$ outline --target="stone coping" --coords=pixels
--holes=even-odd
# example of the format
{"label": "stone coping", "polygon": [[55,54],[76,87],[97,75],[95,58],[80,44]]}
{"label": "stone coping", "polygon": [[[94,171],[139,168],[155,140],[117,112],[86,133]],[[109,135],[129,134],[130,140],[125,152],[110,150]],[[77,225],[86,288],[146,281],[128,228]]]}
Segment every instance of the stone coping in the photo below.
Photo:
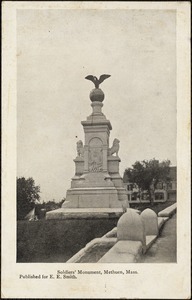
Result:
{"label": "stone coping", "polygon": [[119,218],[123,213],[123,209],[121,208],[61,208],[46,213],[46,218],[47,220],[52,219],[92,219],[111,218]]}
{"label": "stone coping", "polygon": [[118,241],[102,258],[97,262],[100,263],[135,263],[139,261],[142,254],[142,243],[139,241]]}
{"label": "stone coping", "polygon": [[157,235],[148,235],[150,236],[146,236],[146,248],[143,252],[143,247],[141,242],[139,241],[119,241],[98,261],[98,263],[116,263],[120,262],[129,263],[134,263],[139,262],[140,259],[143,253],[150,248],[157,238]]}
{"label": "stone coping", "polygon": [[[140,241],[117,241],[117,227],[115,227],[101,238],[96,238],[91,241],[71,258],[66,263],[76,263],[81,262],[81,260],[91,253],[96,246],[101,247],[111,248],[97,263],[108,263],[112,262],[119,263],[123,262],[132,263],[139,262],[141,255],[147,251],[155,241],[158,236],[154,235],[150,235],[146,236],[146,247],[144,250]],[[158,225],[160,229],[162,226],[169,218],[158,218]],[[140,248],[139,244],[141,246],[141,250]],[[117,255],[119,256],[117,259]]]}
{"label": "stone coping", "polygon": [[117,237],[117,227],[114,227],[112,230],[105,234],[102,238],[108,238]]}
{"label": "stone coping", "polygon": [[136,263],[140,261],[141,257],[151,246],[154,243],[158,236],[156,235],[148,235],[150,236],[146,236],[146,246],[144,250],[141,241],[117,241],[117,243],[97,262],[100,263]]}
{"label": "stone coping", "polygon": [[[145,249],[140,241],[117,241],[117,227],[114,227],[111,231],[107,232],[103,237],[95,239],[90,242],[70,259],[66,263],[74,263],[79,262],[82,258],[91,253],[96,246],[106,246],[106,249],[111,246],[111,249],[105,253],[101,259],[99,259],[98,263],[137,263],[140,261],[141,257],[152,245],[158,237],[158,235],[146,235],[146,245]],[[162,211],[163,215],[169,213],[169,216],[167,217],[158,216],[158,233],[162,227],[169,218],[170,215],[176,211],[176,203],[167,209]],[[136,211],[139,213],[141,211]]]}
{"label": "stone coping", "polygon": [[93,250],[94,247],[98,246],[113,247],[117,240],[117,238],[96,238],[91,241],[83,248],[67,261],[66,263],[76,263],[80,262],[83,257],[84,257]]}
{"label": "stone coping", "polygon": [[170,217],[158,217],[158,230],[160,231],[162,227],[169,218]]}
{"label": "stone coping", "polygon": [[[123,213],[123,209],[121,208],[60,208],[55,210],[47,212],[46,215],[46,220],[55,219],[53,220],[58,219],[58,220],[65,219],[93,219],[112,218],[120,218]],[[140,212],[141,211],[130,208],[131,209],[135,211],[140,214]]]}
{"label": "stone coping", "polygon": [[141,242],[139,241],[117,241],[117,238],[105,238],[103,237],[94,239],[90,242],[83,248],[66,262],[67,263],[76,263],[81,262],[81,259],[85,257],[90,253],[93,251],[94,247],[98,246],[100,247],[105,246],[106,248],[111,247],[111,249],[97,262],[100,263],[134,263],[139,262],[140,259],[142,254],[151,247],[151,246],[157,238],[157,236],[153,235],[151,236],[146,236],[146,249],[147,250],[143,251],[143,247]]}
{"label": "stone coping", "polygon": [[173,215],[176,211],[177,205],[177,203],[174,203],[174,204],[166,208],[160,212],[158,214],[159,217],[169,217]]}
{"label": "stone coping", "polygon": [[[143,255],[152,245],[156,240],[158,237],[158,235],[147,235],[146,238],[146,245],[145,249],[143,248],[141,243],[141,251],[138,245],[139,241],[118,241],[101,259],[97,262],[102,263],[119,263],[117,262],[132,263],[139,262],[141,255]],[[165,223],[174,212],[175,214],[176,208],[176,204],[172,205],[158,214],[158,232],[160,232],[160,230]],[[106,237],[113,237],[113,238],[117,236],[117,227],[114,227],[113,229],[103,236],[103,238]],[[124,253],[123,249],[127,249],[125,248],[128,247],[126,253]],[[122,252],[121,253],[121,249],[119,249],[119,244],[122,248]]]}
{"label": "stone coping", "polygon": [[157,238],[159,236],[155,235],[150,235],[146,236],[146,251],[145,252],[150,248]]}
{"label": "stone coping", "polygon": [[[102,238],[106,238],[106,237],[108,238],[117,237],[117,227],[114,227],[111,231],[107,232]],[[169,218],[167,217],[158,217],[158,229],[160,230],[161,228]],[[147,244],[147,241],[146,242]]]}

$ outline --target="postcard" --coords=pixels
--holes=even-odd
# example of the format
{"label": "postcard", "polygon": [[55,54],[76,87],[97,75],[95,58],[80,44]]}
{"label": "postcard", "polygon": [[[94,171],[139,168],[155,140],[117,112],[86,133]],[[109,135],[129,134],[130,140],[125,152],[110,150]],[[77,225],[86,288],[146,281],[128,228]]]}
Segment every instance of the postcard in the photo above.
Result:
{"label": "postcard", "polygon": [[25,1],[3,1],[3,23],[2,37],[3,46],[2,157],[2,298],[33,298],[37,299],[60,298],[95,299],[99,298],[130,299],[190,299],[190,212],[191,206],[190,191],[190,4],[186,1],[181,2],[77,1]]}

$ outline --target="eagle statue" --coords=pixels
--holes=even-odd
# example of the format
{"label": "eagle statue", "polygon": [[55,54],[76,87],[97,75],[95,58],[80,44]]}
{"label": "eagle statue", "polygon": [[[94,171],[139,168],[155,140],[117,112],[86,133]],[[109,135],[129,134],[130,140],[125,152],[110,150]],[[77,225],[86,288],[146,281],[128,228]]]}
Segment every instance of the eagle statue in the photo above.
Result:
{"label": "eagle statue", "polygon": [[95,76],[91,75],[86,76],[85,79],[92,81],[94,84],[96,89],[98,89],[100,84],[106,79],[110,77],[111,75],[104,74],[102,75],[101,75],[99,79]]}

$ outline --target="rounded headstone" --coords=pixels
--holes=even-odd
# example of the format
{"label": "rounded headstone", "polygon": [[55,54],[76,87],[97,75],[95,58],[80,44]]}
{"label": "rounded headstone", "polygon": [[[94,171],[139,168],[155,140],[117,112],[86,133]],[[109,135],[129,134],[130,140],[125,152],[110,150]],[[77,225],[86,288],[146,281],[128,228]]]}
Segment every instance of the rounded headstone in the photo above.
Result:
{"label": "rounded headstone", "polygon": [[130,209],[128,208],[126,213],[123,214],[120,218],[117,224],[117,239],[118,241],[123,240],[137,241],[141,241],[144,247],[146,245],[146,241],[144,227],[142,220],[140,216],[137,212],[132,209]]}
{"label": "rounded headstone", "polygon": [[92,102],[99,101],[97,102],[101,102],[103,101],[105,96],[103,92],[100,88],[97,88],[93,89],[90,93],[90,99]]}
{"label": "rounded headstone", "polygon": [[147,208],[140,215],[143,221],[145,227],[145,231],[146,235],[158,235],[158,218],[155,212],[151,209]]}

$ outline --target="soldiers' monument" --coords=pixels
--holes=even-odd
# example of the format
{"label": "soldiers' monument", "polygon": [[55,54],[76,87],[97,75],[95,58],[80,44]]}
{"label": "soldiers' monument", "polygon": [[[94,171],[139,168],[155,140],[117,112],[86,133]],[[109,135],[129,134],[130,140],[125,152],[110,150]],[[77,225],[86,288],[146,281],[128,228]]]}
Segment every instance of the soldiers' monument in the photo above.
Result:
{"label": "soldiers' monument", "polygon": [[123,181],[119,173],[119,164],[121,160],[118,155],[119,147],[119,140],[115,138],[111,147],[109,147],[109,138],[112,127],[110,122],[102,112],[103,102],[105,96],[103,92],[99,87],[100,83],[111,75],[100,75],[99,81],[95,76],[90,75],[85,78],[94,82],[95,88],[90,93],[90,97],[92,109],[91,115],[87,117],[87,120],[81,122],[85,135],[85,139],[84,146],[82,141],[77,141],[77,156],[74,160],[75,164],[75,174],[71,182],[71,188],[67,190],[66,199],[61,209],[56,210],[48,213],[47,216],[48,219],[55,218],[64,218],[66,214],[75,214],[90,213],[96,215],[115,213],[116,214],[122,213],[128,206],[128,201],[126,191],[123,184]]}

